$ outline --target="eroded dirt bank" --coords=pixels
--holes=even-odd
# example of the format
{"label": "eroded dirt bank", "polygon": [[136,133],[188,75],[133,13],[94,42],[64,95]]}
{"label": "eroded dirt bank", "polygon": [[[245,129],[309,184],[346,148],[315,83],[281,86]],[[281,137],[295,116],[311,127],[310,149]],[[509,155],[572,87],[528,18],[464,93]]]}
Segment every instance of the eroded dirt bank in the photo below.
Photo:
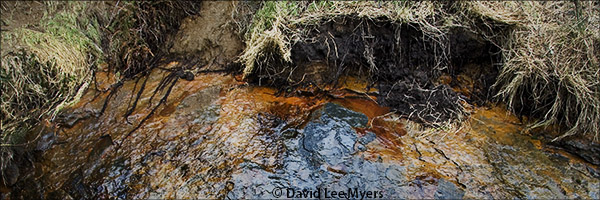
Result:
{"label": "eroded dirt bank", "polygon": [[[496,72],[490,61],[490,51],[498,50],[488,43],[477,43],[477,37],[465,35],[458,30],[452,40],[455,54],[447,61],[450,68],[439,71],[430,65],[431,55],[420,55],[435,47],[420,40],[420,33],[409,26],[396,26],[383,22],[369,22],[352,19],[327,24],[311,34],[317,42],[299,44],[292,49],[294,61],[302,67],[294,71],[285,63],[261,69],[248,81],[243,81],[240,74],[230,74],[232,57],[240,53],[242,44],[235,35],[222,30],[229,22],[223,17],[206,24],[202,23],[232,9],[230,3],[207,2],[200,17],[186,20],[170,53],[190,55],[184,59],[169,57],[142,78],[125,82],[113,93],[88,90],[78,104],[62,112],[55,121],[37,129],[42,135],[14,185],[2,191],[10,199],[51,198],[63,199],[148,198],[154,199],[175,198],[275,198],[299,197],[289,191],[321,190],[321,197],[327,197],[323,189],[334,191],[371,191],[381,198],[600,198],[600,170],[592,157],[576,156],[546,143],[545,130],[525,131],[527,125],[500,105],[486,103],[487,95]],[[431,127],[416,122],[456,119],[456,106],[464,107],[469,112],[460,124]],[[112,87],[116,78],[113,74],[101,72],[95,77],[101,90]],[[381,73],[374,73],[358,66],[370,64],[362,56],[369,48]],[[389,35],[398,30],[406,32],[400,43],[393,43]],[[397,49],[414,49],[391,55],[387,53]],[[338,30],[329,36],[328,31]]]}
{"label": "eroded dirt bank", "polygon": [[444,41],[429,38],[427,34],[417,28],[418,24],[403,24],[393,23],[387,18],[376,19],[362,18],[355,16],[340,16],[316,26],[303,27],[308,30],[302,39],[291,46],[291,62],[285,61],[282,56],[267,50],[264,56],[258,59],[262,64],[256,63],[255,75],[248,78],[251,83],[280,87],[284,85],[293,90],[310,83],[321,87],[339,84],[343,76],[359,77],[370,81],[368,87],[378,88],[377,99],[379,104],[390,107],[399,114],[414,121],[423,122],[441,122],[455,119],[464,114],[463,103],[482,104],[490,99],[493,90],[491,87],[498,73],[498,47],[483,39],[481,35],[474,34],[465,29],[454,28]]}

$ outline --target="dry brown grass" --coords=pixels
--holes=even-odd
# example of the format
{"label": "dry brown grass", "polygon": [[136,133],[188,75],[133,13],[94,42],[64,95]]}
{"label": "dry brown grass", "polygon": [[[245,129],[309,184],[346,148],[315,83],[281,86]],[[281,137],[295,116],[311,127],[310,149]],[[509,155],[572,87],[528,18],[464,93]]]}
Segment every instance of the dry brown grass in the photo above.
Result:
{"label": "dry brown grass", "polygon": [[[531,124],[531,128],[553,124],[561,124],[570,128],[558,139],[578,133],[594,135],[596,141],[600,132],[600,70],[599,64],[600,3],[592,1],[559,2],[529,1],[505,1],[441,2],[432,1],[418,2],[375,1],[293,2],[279,1],[281,2],[266,2],[254,18],[246,39],[248,44],[240,61],[245,64],[244,77],[250,76],[257,67],[261,67],[262,53],[267,49],[276,49],[285,61],[289,61],[290,45],[303,40],[308,26],[323,23],[333,19],[337,16],[346,16],[365,17],[374,20],[387,20],[396,23],[407,23],[415,26],[422,31],[429,41],[436,41],[445,50],[448,31],[455,26],[484,36],[488,41],[502,48],[503,60],[501,73],[495,85],[499,92],[496,96],[516,112],[520,112],[525,105],[532,112],[526,113],[537,117],[538,121]],[[450,52],[444,51],[436,53],[436,60],[442,61]]]}
{"label": "dry brown grass", "polygon": [[[61,109],[77,101],[84,91],[93,81],[93,75],[99,63],[107,61],[109,67],[122,75],[123,79],[130,79],[140,73],[150,71],[153,62],[167,51],[166,44],[168,35],[177,31],[181,19],[197,12],[198,2],[185,1],[111,2],[27,2],[1,3],[3,13],[14,13],[14,8],[44,12],[44,17],[39,21],[27,19],[22,15],[8,19],[3,18],[2,23],[14,23],[13,28],[2,31],[2,65],[0,69],[1,109],[0,132],[0,171],[9,165],[13,156],[12,147],[25,147],[30,144],[35,144],[28,135],[33,135],[33,138],[41,133],[32,133],[32,127],[38,126],[43,119],[51,121]],[[32,8],[32,5],[41,7]]]}
{"label": "dry brown grass", "polygon": [[[265,52],[274,52],[280,55],[284,61],[289,62],[291,54],[291,45],[307,38],[302,37],[308,31],[307,27],[325,22],[333,19],[338,16],[355,15],[359,17],[366,17],[374,19],[384,17],[400,23],[405,22],[418,22],[422,31],[427,32],[428,37],[437,38],[444,37],[443,32],[437,27],[429,23],[426,19],[433,16],[441,6],[431,2],[383,2],[379,3],[370,1],[354,2],[335,1],[331,2],[307,2],[279,1],[277,2],[265,2],[262,7],[255,15],[250,28],[246,35],[247,44],[243,54],[240,58],[240,62],[245,63],[244,73],[244,77],[251,75],[255,69],[256,65],[266,64],[260,60],[264,60]],[[440,41],[443,39],[435,39]]]}
{"label": "dry brown grass", "polygon": [[598,2],[586,1],[579,2],[578,6],[572,2],[535,2],[477,2],[472,6],[482,14],[491,18],[509,23],[515,23],[517,27],[499,42],[503,51],[504,61],[503,69],[496,84],[500,89],[498,96],[514,110],[518,107],[526,106],[534,110],[530,113],[539,116],[539,120],[531,125],[532,128],[558,123],[571,128],[556,140],[578,133],[594,135],[596,141],[600,130],[600,68],[598,44],[600,40],[600,30],[598,20],[600,13],[600,6]]}
{"label": "dry brown grass", "polygon": [[[92,66],[98,62],[97,57],[100,51],[96,44],[99,40],[98,28],[97,24],[85,18],[80,17],[78,13],[85,13],[89,4],[85,2],[46,2],[40,4],[45,12],[41,20],[28,25],[2,32],[2,45],[0,75],[1,100],[0,107],[0,168],[5,186],[6,184],[4,169],[11,164],[13,157],[13,148],[34,144],[28,136],[32,128],[40,123],[42,118],[46,117],[51,120],[63,107],[76,102],[87,86],[92,74]],[[28,21],[28,19],[9,19],[9,23],[19,23],[19,20]],[[25,2],[15,2],[16,7]],[[41,133],[32,133],[33,137]],[[65,6],[64,10],[57,8]]]}
{"label": "dry brown grass", "polygon": [[[2,97],[0,107],[2,111],[2,120],[1,124],[3,143],[13,143],[8,137],[19,135],[11,133],[25,131],[45,114],[52,118],[58,110],[76,100],[74,95],[86,88],[81,85],[91,79],[91,67],[96,61],[90,57],[99,53],[99,47],[94,43],[98,42],[98,33],[96,24],[81,19],[75,14],[86,10],[87,3],[72,3],[69,9],[55,11],[56,1],[47,4],[48,10],[38,26],[44,28],[19,28],[1,33],[3,46],[2,57]],[[47,13],[57,12],[53,17]]]}

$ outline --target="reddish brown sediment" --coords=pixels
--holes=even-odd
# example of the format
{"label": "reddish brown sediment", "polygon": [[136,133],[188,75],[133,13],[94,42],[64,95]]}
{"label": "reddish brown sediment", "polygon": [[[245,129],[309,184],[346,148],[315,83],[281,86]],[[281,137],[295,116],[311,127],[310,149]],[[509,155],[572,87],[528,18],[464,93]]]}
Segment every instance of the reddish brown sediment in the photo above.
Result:
{"label": "reddish brown sediment", "polygon": [[[78,185],[101,186],[105,188],[97,191],[97,196],[110,196],[124,191],[117,188],[129,188],[126,193],[129,197],[144,198],[158,197],[165,198],[211,198],[226,195],[231,181],[243,181],[247,179],[233,179],[249,162],[266,173],[277,174],[286,164],[284,157],[289,150],[282,137],[303,137],[299,136],[282,136],[287,129],[301,130],[310,121],[321,123],[311,114],[330,101],[353,111],[364,114],[368,120],[365,127],[352,128],[360,138],[374,133],[375,139],[367,144],[364,151],[358,151],[356,155],[370,162],[403,167],[402,180],[409,180],[404,187],[423,189],[416,197],[434,197],[432,192],[443,182],[449,182],[464,189],[466,197],[484,197],[486,193],[498,198],[516,195],[507,189],[512,183],[489,175],[498,174],[512,178],[518,169],[498,164],[504,163],[514,166],[523,166],[532,172],[524,178],[533,179],[533,183],[543,185],[557,183],[566,194],[582,194],[561,175],[565,167],[549,155],[563,155],[571,166],[590,166],[584,162],[559,149],[547,149],[539,140],[521,133],[524,128],[518,118],[499,106],[488,108],[475,108],[469,120],[454,127],[434,128],[407,126],[414,123],[401,118],[365,95],[353,90],[348,90],[351,86],[340,84],[338,89],[318,92],[313,95],[277,95],[278,89],[266,87],[250,86],[238,81],[232,75],[214,74],[200,74],[192,81],[178,81],[165,105],[161,105],[153,116],[128,137],[124,137],[151,109],[148,101],[156,85],[166,73],[157,70],[150,74],[147,88],[142,94],[137,108],[129,118],[130,124],[123,119],[135,82],[128,80],[110,102],[103,116],[83,118],[70,127],[57,132],[60,142],[42,154],[43,162],[35,163],[36,170],[31,177],[47,186],[45,193],[71,190]],[[98,110],[102,107],[106,93],[96,96],[95,92],[89,90],[79,103],[68,109],[73,113],[84,113]],[[343,165],[327,165],[324,169],[338,176],[349,176],[353,169]],[[581,179],[578,174],[569,169],[568,173]],[[482,185],[490,186],[472,191]],[[519,151],[505,151],[512,148]]]}

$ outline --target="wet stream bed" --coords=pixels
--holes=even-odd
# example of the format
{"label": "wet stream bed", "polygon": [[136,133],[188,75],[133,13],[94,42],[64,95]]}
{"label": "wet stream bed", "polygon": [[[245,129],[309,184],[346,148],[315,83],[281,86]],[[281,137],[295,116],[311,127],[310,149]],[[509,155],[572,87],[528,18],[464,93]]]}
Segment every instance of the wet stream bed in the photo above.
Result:
{"label": "wet stream bed", "polygon": [[[474,108],[472,115],[460,125],[429,128],[404,119],[377,105],[372,96],[348,83],[346,89],[331,91],[326,95],[278,95],[279,91],[272,88],[248,85],[231,75],[210,73],[197,75],[193,81],[180,80],[176,83],[165,105],[160,106],[154,114],[134,132],[129,133],[150,111],[152,106],[157,104],[160,94],[151,101],[153,89],[144,90],[136,109],[127,119],[123,117],[131,101],[135,81],[126,82],[107,105],[106,111],[100,116],[94,115],[101,110],[107,93],[98,94],[90,90],[80,101],[61,116],[64,122],[60,129],[47,129],[39,142],[31,173],[23,174],[11,193],[11,197],[58,198],[64,199],[115,198],[233,198],[395,198],[600,198],[600,172],[597,167],[560,150],[547,147],[540,141],[522,132],[525,126],[514,116],[499,106]],[[156,69],[149,75],[147,88],[155,88],[166,73]],[[98,75],[100,83],[109,82],[110,78]]]}

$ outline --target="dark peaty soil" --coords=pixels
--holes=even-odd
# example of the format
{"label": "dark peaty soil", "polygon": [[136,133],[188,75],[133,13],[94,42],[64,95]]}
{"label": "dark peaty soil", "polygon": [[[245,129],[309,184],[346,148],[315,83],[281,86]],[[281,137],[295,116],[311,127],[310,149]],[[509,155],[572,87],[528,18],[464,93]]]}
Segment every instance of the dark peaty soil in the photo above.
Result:
{"label": "dark peaty soil", "polygon": [[[423,122],[440,122],[457,118],[463,113],[462,102],[481,103],[488,101],[490,88],[496,78],[499,70],[491,65],[499,60],[498,55],[494,56],[499,49],[479,36],[459,29],[451,30],[446,40],[434,41],[418,29],[416,24],[397,24],[385,19],[374,20],[349,16],[333,19],[311,28],[305,39],[292,46],[292,62],[288,63],[272,58],[278,56],[270,54],[262,60],[271,62],[256,69],[253,81],[261,84],[265,83],[279,87],[286,87],[298,85],[303,82],[311,82],[320,85],[335,85],[340,77],[344,75],[367,77],[372,81],[370,87],[378,87],[378,102],[382,105],[391,107],[398,113],[412,120]],[[456,80],[458,75],[467,76],[472,82],[468,92],[451,89],[465,83]],[[444,73],[453,79],[449,82],[440,84],[436,81]]]}

